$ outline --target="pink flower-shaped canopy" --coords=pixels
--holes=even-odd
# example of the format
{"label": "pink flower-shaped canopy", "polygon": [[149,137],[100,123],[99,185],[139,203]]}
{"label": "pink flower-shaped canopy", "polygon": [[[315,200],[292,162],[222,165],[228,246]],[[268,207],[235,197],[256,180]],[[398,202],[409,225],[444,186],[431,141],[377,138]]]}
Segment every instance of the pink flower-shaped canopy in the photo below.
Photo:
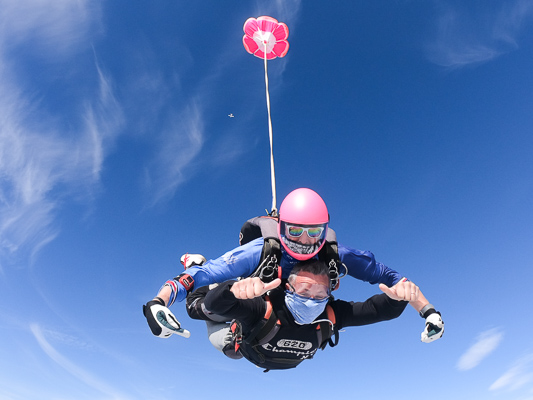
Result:
{"label": "pink flower-shaped canopy", "polygon": [[259,58],[264,59],[266,54],[266,59],[269,60],[279,57],[283,57],[288,53],[289,44],[287,40],[289,32],[286,24],[278,22],[276,19],[268,16],[261,16],[256,19],[250,17],[245,23],[243,29],[245,33],[243,37],[243,43],[245,48],[249,53],[254,55]]}

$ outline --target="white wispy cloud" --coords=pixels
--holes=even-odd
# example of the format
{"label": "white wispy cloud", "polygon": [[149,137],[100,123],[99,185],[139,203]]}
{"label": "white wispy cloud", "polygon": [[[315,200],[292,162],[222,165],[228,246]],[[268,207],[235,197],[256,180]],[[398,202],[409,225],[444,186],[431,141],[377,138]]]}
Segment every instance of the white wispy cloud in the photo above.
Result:
{"label": "white wispy cloud", "polygon": [[500,377],[489,387],[489,390],[497,390],[501,389],[516,390],[533,381],[533,354],[529,354],[521,358],[517,361]]}
{"label": "white wispy cloud", "polygon": [[460,358],[457,364],[457,368],[463,371],[472,369],[481,363],[481,361],[491,354],[498,346],[503,338],[503,333],[498,329],[494,328],[482,333],[477,337],[476,341]]}
{"label": "white wispy cloud", "polygon": [[[82,193],[90,195],[93,185],[97,183],[106,150],[111,146],[123,120],[120,107],[113,94],[111,80],[96,63],[93,67],[97,87],[92,94],[83,96],[72,115],[67,113],[55,114],[46,109],[43,101],[31,85],[28,76],[21,75],[20,70],[24,70],[28,60],[11,56],[11,50],[16,43],[30,47],[36,45],[42,47],[44,57],[57,57],[59,51],[66,62],[71,62],[77,48],[89,24],[86,3],[82,1],[75,2],[61,1],[55,2],[3,1],[0,29],[0,272],[4,264],[15,261],[18,256],[31,257],[41,248],[57,236],[58,228],[54,223],[58,208],[66,196]],[[59,86],[70,90],[77,85],[66,77]],[[70,54],[65,53],[68,49],[74,49]]]}
{"label": "white wispy cloud", "polygon": [[[270,5],[273,8],[271,12],[273,17],[276,18],[281,15],[285,20],[280,21],[283,22],[290,21],[292,24],[297,17],[300,11],[302,0],[276,0],[270,3]],[[260,2],[261,6],[264,7],[266,3]]]}
{"label": "white wispy cloud", "polygon": [[469,9],[467,3],[457,3],[453,5],[449,2],[439,2],[439,14],[436,25],[437,29],[434,41],[427,46],[428,56],[431,61],[441,66],[453,68],[488,61],[517,48],[518,44],[518,38],[525,21],[533,16],[533,0],[516,0],[515,1],[502,3],[499,9],[491,9],[492,4],[481,2],[479,8]]}
{"label": "white wispy cloud", "polygon": [[66,55],[76,50],[76,46],[87,37],[89,31],[94,30],[98,23],[100,10],[98,1],[80,0],[75,1],[67,0],[43,0],[39,1],[27,0],[0,0],[0,8],[2,12],[0,16],[0,42],[3,47],[8,48],[31,42],[32,46],[39,46],[47,50],[39,54],[52,60],[62,53]]}
{"label": "white wispy cloud", "polygon": [[30,327],[31,331],[41,348],[49,358],[59,365],[68,372],[93,389],[111,398],[127,398],[124,394],[120,393],[114,388],[85,369],[79,366],[63,355],[55,348],[54,348],[46,338],[43,329],[37,324],[31,324]]}
{"label": "white wispy cloud", "polygon": [[170,118],[167,127],[161,132],[157,154],[152,163],[146,171],[146,182],[152,194],[153,204],[171,197],[175,192],[177,188],[186,178],[186,171],[190,166],[191,162],[195,160],[202,148],[204,141],[203,122],[203,117],[199,107],[193,102],[180,113],[180,114]]}
{"label": "white wispy cloud", "polygon": [[96,98],[86,104],[79,132],[66,131],[60,126],[49,120],[36,122],[31,115],[37,106],[28,106],[29,101],[18,89],[6,79],[7,73],[2,73],[0,80],[0,93],[9,93],[8,97],[0,94],[0,174],[2,179],[0,187],[0,256],[15,254],[22,246],[31,254],[53,239],[58,234],[53,222],[58,205],[65,195],[82,189],[87,190],[98,181],[103,161],[104,148],[110,146],[121,124],[120,108],[116,102],[109,88],[109,81],[99,70],[100,91]]}
{"label": "white wispy cloud", "polygon": [[91,161],[91,174],[94,180],[99,178],[105,155],[114,144],[116,138],[119,134],[120,130],[124,123],[124,116],[120,105],[114,95],[111,78],[102,71],[98,64],[96,64],[96,69],[98,73],[98,79],[99,89],[95,97],[85,103],[85,112],[83,116],[85,137],[90,139],[88,144],[85,139],[80,141],[81,146],[79,151],[85,151]]}
{"label": "white wispy cloud", "polygon": [[28,101],[22,98],[17,88],[6,77],[10,75],[4,70],[0,70],[0,139],[0,172],[1,176],[0,197],[0,255],[7,253],[14,253],[24,244],[28,244],[33,249],[52,239],[56,233],[50,224],[55,206],[45,195],[50,191],[60,172],[55,167],[57,158],[62,154],[68,154],[58,141],[43,135],[38,128],[27,124],[30,112],[28,105]]}

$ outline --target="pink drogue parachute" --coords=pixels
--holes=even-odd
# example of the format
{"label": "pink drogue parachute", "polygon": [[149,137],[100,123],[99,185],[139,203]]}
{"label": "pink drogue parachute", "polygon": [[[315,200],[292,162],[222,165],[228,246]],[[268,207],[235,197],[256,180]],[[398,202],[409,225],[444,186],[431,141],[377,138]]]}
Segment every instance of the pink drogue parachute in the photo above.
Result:
{"label": "pink drogue parachute", "polygon": [[269,16],[261,16],[257,18],[249,18],[245,23],[243,29],[245,33],[243,37],[243,44],[247,52],[254,55],[259,58],[264,59],[266,54],[266,59],[271,60],[277,57],[284,57],[287,53],[289,48],[289,44],[287,40],[289,32],[287,25]]}
{"label": "pink drogue parachute", "polygon": [[270,144],[271,174],[272,196],[272,205],[271,216],[277,216],[275,174],[273,148],[273,133],[270,108],[270,99],[268,87],[268,78],[267,65],[268,61],[279,57],[283,57],[288,53],[289,45],[287,40],[289,32],[287,25],[269,16],[259,16],[261,17],[247,19],[243,27],[245,35],[243,37],[243,44],[247,52],[256,56],[264,60],[266,99],[268,115],[268,121]]}

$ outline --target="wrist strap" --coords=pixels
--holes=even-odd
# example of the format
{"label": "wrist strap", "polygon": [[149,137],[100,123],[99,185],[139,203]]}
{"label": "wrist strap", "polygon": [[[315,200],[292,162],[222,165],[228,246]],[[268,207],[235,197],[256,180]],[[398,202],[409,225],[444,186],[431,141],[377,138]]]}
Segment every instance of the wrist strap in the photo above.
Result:
{"label": "wrist strap", "polygon": [[186,273],[182,273],[178,277],[174,278],[183,285],[187,292],[188,293],[189,293],[193,290],[194,286],[194,278],[190,275]]}
{"label": "wrist strap", "polygon": [[434,307],[431,303],[429,303],[421,309],[419,313],[420,316],[425,319],[426,318],[431,314],[436,312],[435,308]]}

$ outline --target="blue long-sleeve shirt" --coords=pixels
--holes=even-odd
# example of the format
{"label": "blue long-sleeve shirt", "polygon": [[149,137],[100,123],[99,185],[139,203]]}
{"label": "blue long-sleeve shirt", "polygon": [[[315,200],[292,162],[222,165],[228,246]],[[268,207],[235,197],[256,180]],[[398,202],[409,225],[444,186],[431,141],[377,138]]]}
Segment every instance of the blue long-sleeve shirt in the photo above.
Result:
{"label": "blue long-sleeve shirt", "polygon": [[[194,287],[198,288],[214,283],[219,283],[240,277],[248,277],[255,271],[260,262],[264,242],[264,238],[259,238],[236,248],[213,260],[208,261],[200,266],[195,266],[187,269],[187,273],[194,278]],[[347,268],[349,275],[355,278],[372,284],[383,283],[390,287],[397,283],[403,277],[398,272],[376,261],[374,255],[370,252],[353,249],[339,244],[338,249],[339,258]],[[280,263],[283,278],[288,278],[293,266],[300,261],[288,255],[282,247],[282,257]],[[168,305],[176,301],[183,301],[187,294],[185,287],[175,279],[170,286],[173,291]]]}

